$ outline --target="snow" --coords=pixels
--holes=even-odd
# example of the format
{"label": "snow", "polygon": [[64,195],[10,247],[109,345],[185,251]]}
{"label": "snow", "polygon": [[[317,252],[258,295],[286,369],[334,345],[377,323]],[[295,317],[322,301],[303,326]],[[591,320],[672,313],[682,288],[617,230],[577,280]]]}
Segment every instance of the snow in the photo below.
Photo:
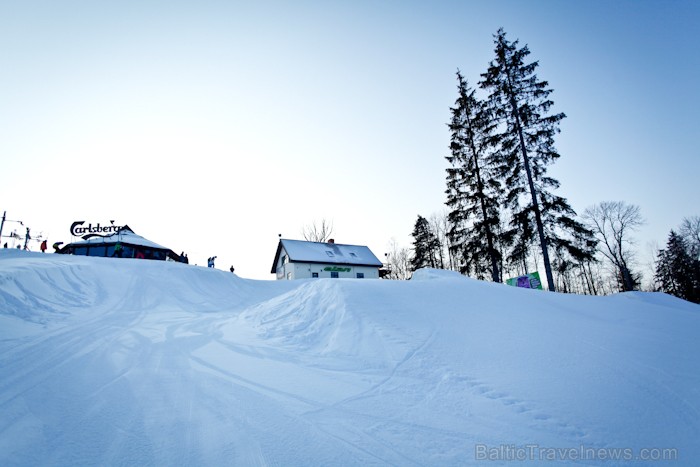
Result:
{"label": "snow", "polygon": [[[371,251],[368,247],[359,245],[351,245],[332,243],[312,242],[296,240],[281,239],[278,248],[278,256],[280,246],[282,246],[289,257],[292,261],[301,262],[311,262],[333,264],[348,264],[374,266],[382,267],[382,263]],[[275,271],[278,259],[276,256],[273,268],[273,273]]]}
{"label": "snow", "polygon": [[605,297],[577,296],[522,289],[472,280],[448,271],[419,270],[410,281],[323,279],[295,281],[253,281],[219,270],[171,262],[87,257],[0,250],[0,465],[510,465],[513,454],[535,466],[552,456],[562,465],[621,465],[601,458],[617,449],[629,449],[634,457],[623,465],[650,465],[642,455],[676,454],[678,461],[652,464],[693,465],[700,456],[700,307],[661,293],[628,293]]}

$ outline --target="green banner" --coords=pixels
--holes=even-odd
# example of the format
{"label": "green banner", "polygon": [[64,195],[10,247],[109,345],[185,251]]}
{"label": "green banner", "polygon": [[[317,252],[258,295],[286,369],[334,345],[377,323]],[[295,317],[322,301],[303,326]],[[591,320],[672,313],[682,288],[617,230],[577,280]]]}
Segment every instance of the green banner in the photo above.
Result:
{"label": "green banner", "polygon": [[335,272],[350,272],[351,270],[351,268],[347,267],[333,267],[329,266],[324,268],[324,271]]}
{"label": "green banner", "polygon": [[536,270],[535,272],[513,278],[507,279],[506,284],[513,286],[524,288],[529,288],[534,289],[543,290],[542,285],[539,274]]}

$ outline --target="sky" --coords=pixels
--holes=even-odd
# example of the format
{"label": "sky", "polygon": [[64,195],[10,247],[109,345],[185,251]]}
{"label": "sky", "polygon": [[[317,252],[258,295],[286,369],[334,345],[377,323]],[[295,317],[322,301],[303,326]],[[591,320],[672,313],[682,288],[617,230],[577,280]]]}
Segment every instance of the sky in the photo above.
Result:
{"label": "sky", "polygon": [[[643,257],[651,245],[664,246],[669,232],[688,216],[699,215],[697,178],[700,168],[696,142],[700,73],[700,4],[693,1],[464,1],[242,2],[226,1],[0,2],[0,211],[53,241],[71,242],[69,227],[75,221],[127,224],[138,234],[189,256],[192,263],[203,264],[215,254],[218,268],[234,266],[241,277],[269,279],[278,237],[302,239],[302,228],[325,219],[332,222],[335,242],[367,245],[381,260],[393,241],[408,248],[416,218],[443,211],[449,139],[447,124],[457,93],[455,74],[458,69],[475,85],[493,56],[493,35],[502,26],[510,39],[528,45],[540,79],[549,81],[555,111],[567,114],[555,143],[562,157],[548,172],[562,183],[559,191],[579,214],[597,202],[619,200],[639,206],[647,224],[635,235]],[[22,227],[9,221],[2,235]]]}

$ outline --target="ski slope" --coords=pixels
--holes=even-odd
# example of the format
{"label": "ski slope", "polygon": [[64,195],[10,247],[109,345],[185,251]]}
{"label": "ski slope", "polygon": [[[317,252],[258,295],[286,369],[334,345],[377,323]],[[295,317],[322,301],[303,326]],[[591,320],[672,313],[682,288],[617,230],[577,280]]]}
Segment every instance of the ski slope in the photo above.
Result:
{"label": "ski slope", "polygon": [[[319,279],[306,281],[252,281],[218,270],[170,262],[82,257],[0,250],[0,466],[102,465],[407,465],[513,465],[513,458],[532,465],[694,465],[700,453],[700,307],[662,293],[628,293],[605,297],[578,296],[521,289],[477,281],[446,271],[420,270],[411,281]],[[674,456],[675,460],[650,462],[651,457]]]}

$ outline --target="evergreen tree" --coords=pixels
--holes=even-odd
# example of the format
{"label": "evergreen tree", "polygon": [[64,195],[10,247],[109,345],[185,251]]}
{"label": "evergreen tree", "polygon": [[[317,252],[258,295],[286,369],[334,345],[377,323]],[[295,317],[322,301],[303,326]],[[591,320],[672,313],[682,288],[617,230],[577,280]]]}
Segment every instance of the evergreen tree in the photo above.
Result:
{"label": "evergreen tree", "polygon": [[535,241],[534,234],[538,236],[549,289],[553,292],[555,288],[549,254],[549,244],[561,255],[566,255],[578,262],[592,257],[595,242],[592,232],[575,220],[575,212],[565,199],[551,192],[559,187],[559,181],[547,176],[547,166],[560,157],[554,146],[554,137],[559,131],[559,123],[566,116],[562,113],[550,114],[553,103],[549,98],[551,92],[546,81],[539,81],[535,73],[538,62],[526,63],[525,59],[530,53],[527,46],[520,48],[517,40],[511,43],[507,40],[505,31],[501,28],[495,37],[495,58],[482,76],[481,87],[490,93],[488,101],[492,116],[499,125],[496,133],[499,176],[505,181],[505,203],[511,211],[510,229],[506,237],[515,247],[508,259],[512,262],[523,261],[529,254],[529,246]]}
{"label": "evergreen tree", "polygon": [[458,70],[458,96],[455,107],[451,108],[452,118],[449,126],[451,134],[450,155],[446,157],[452,167],[447,169],[447,204],[450,209],[448,218],[452,227],[448,233],[451,246],[456,255],[460,260],[460,273],[474,273],[481,280],[487,275],[495,282],[502,282],[502,277],[500,267],[501,255],[497,248],[498,238],[497,234],[500,224],[497,195],[500,189],[500,182],[494,178],[491,169],[492,136],[493,126],[484,104],[475,97],[475,93]]}
{"label": "evergreen tree", "polygon": [[413,257],[411,260],[411,267],[413,271],[426,267],[437,268],[437,253],[440,246],[436,236],[432,230],[428,221],[423,217],[419,215],[418,216],[412,235],[414,239]]}
{"label": "evergreen tree", "polygon": [[667,249],[659,251],[656,273],[656,278],[660,285],[662,291],[695,303],[700,303],[700,261],[690,255],[690,248],[683,237],[671,231],[667,244]]}

